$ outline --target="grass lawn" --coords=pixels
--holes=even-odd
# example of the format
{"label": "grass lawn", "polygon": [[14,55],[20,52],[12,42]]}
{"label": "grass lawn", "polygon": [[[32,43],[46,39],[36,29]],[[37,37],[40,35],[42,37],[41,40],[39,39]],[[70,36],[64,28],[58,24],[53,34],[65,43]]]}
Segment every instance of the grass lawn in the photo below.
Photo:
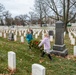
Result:
{"label": "grass lawn", "polygon": [[[8,57],[7,59],[8,55],[9,50],[10,51],[14,51],[16,54],[16,65],[17,69],[15,73],[12,75],[31,75],[31,70],[32,64],[37,63],[43,65],[46,69],[46,75],[76,75],[76,58],[74,57],[73,56],[73,47],[74,46],[70,45],[70,39],[68,38],[68,34],[66,34],[64,41],[65,45],[66,43],[66,47],[68,50],[68,54],[69,56],[64,58],[59,56],[52,55],[53,61],[50,61],[47,56],[46,54],[44,58],[43,57],[44,61],[41,63],[39,62],[40,58],[41,51],[33,48],[32,48],[31,52],[29,49],[28,51],[28,46],[26,40],[25,43],[21,44],[23,43],[20,43],[20,41],[15,42],[13,41],[8,41],[7,39],[1,38],[0,39],[0,74],[9,74],[8,67],[7,69],[8,65]],[[51,44],[53,47],[54,42],[52,42]]]}

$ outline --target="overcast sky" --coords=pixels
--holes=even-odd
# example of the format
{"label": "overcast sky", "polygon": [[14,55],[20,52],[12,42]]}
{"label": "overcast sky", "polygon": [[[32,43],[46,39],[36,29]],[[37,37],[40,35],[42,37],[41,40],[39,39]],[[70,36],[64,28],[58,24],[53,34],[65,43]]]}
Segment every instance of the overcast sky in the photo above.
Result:
{"label": "overcast sky", "polygon": [[9,11],[12,15],[13,17],[17,15],[24,14],[28,14],[29,11],[33,11],[32,10],[34,6],[34,0],[0,0],[0,3],[3,4],[6,10],[10,10]]}

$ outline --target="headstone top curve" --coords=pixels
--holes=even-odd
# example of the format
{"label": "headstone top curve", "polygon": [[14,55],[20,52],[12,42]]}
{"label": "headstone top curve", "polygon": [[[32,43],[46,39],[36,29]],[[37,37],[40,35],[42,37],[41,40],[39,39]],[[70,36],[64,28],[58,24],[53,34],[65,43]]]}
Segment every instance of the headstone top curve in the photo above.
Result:
{"label": "headstone top curve", "polygon": [[31,66],[35,66],[36,65],[38,67],[42,67],[40,68],[44,69],[46,68],[39,64],[34,64]]}
{"label": "headstone top curve", "polygon": [[55,23],[64,23],[60,20]]}

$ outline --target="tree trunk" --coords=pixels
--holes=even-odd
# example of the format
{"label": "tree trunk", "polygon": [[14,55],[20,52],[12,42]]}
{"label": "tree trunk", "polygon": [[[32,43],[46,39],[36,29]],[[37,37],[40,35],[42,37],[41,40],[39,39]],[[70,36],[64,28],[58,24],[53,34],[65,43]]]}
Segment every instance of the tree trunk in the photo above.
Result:
{"label": "tree trunk", "polygon": [[67,34],[68,34],[67,23],[65,23],[65,29],[64,29]]}
{"label": "tree trunk", "polygon": [[1,20],[1,25],[4,25],[4,23],[2,19]]}
{"label": "tree trunk", "polygon": [[65,0],[63,0],[63,21],[65,21]]}
{"label": "tree trunk", "polygon": [[42,18],[40,21],[40,25],[42,28]]}
{"label": "tree trunk", "polygon": [[[65,29],[66,33],[68,33],[67,24],[68,24],[69,12],[69,7],[70,3],[69,5],[70,1],[71,0],[67,0],[66,10],[67,8],[66,12],[64,9],[64,15],[63,13],[64,19],[63,17],[65,25]],[[64,1],[65,1],[66,0],[64,0]],[[65,5],[65,2],[64,3]]]}
{"label": "tree trunk", "polygon": [[42,11],[40,14],[40,25],[42,28]]}

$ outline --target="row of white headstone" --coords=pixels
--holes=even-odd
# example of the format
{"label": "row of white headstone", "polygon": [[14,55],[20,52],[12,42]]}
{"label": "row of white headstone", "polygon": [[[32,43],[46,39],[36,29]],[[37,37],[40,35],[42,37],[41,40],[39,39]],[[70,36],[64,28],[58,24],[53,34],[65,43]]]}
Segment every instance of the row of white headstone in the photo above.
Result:
{"label": "row of white headstone", "polygon": [[[43,29],[42,34],[42,40],[44,38],[44,34],[49,32],[48,31],[47,29],[44,33],[44,30]],[[50,41],[53,42],[54,38],[53,39],[53,35],[50,35]],[[38,34],[36,34],[35,38],[39,38],[38,37],[41,31],[39,31]]]}
{"label": "row of white headstone", "polygon": [[[11,52],[8,52],[8,69],[12,71],[13,72],[17,71],[16,70],[16,53],[13,52],[13,51],[9,51]],[[45,75],[45,67],[39,64],[33,64],[32,67],[32,75]]]}
{"label": "row of white headstone", "polygon": [[72,32],[69,32],[69,36],[71,43],[71,45],[75,45],[75,39],[71,33]]}
{"label": "row of white headstone", "polygon": [[[10,31],[6,30],[6,32],[4,29],[3,34],[1,31],[0,33],[0,37],[2,37],[7,38],[7,34],[11,33],[11,31],[14,35],[14,41],[18,41],[17,40],[18,31],[15,30],[15,31],[8,30]],[[27,30],[26,29],[24,33],[24,31],[19,31],[19,35],[22,43],[23,41],[24,43],[24,38],[26,35]],[[23,35],[22,36],[22,34],[23,34]]]}
{"label": "row of white headstone", "polygon": [[[76,34],[75,31],[73,31],[74,29],[70,29],[70,31],[69,31],[69,37],[71,42],[71,45],[74,45],[74,50],[73,51],[74,56],[76,56],[76,46],[75,46],[75,38],[74,37],[76,37]],[[72,34],[74,34],[72,35]],[[74,35],[74,37],[73,36]]]}
{"label": "row of white headstone", "polygon": [[[23,44],[24,42],[24,36],[21,36],[20,39]],[[17,41],[17,35],[14,35],[14,41]],[[4,33],[3,36],[5,38],[7,38],[6,33]],[[0,37],[2,37],[2,33],[0,31]],[[26,35],[26,34],[25,33],[25,35]]]}
{"label": "row of white headstone", "polygon": [[[24,38],[25,38],[27,33],[27,29],[24,31],[20,31],[22,30],[18,31],[17,30],[13,31],[9,30],[10,31],[6,30],[5,32],[5,30],[2,32],[0,32],[0,37],[2,37],[7,38],[7,34],[11,33],[11,31],[14,35],[14,41],[17,41],[17,36],[19,32],[20,39],[22,43],[24,42]],[[44,30],[40,29],[34,29],[33,31],[34,33],[33,34],[37,40],[38,36],[39,38],[40,32],[42,32],[42,38],[41,39],[45,38],[44,37]],[[53,35],[50,36],[50,41],[53,42]],[[46,33],[48,33],[48,30],[46,30]],[[23,34],[23,35],[22,36],[22,34]]]}

